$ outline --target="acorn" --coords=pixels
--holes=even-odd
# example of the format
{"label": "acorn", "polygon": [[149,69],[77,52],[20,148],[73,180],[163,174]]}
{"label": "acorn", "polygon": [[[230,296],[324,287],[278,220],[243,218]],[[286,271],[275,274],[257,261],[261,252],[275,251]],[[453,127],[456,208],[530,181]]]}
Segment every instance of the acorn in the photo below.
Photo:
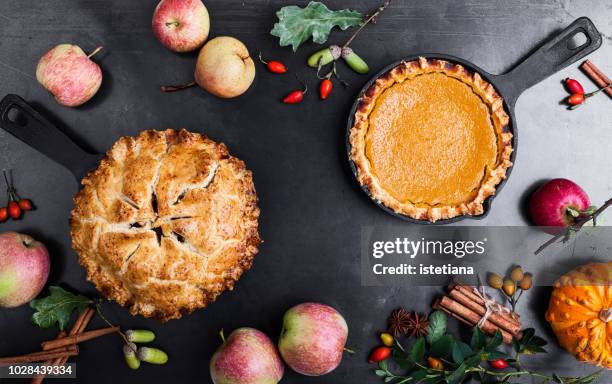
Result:
{"label": "acorn", "polygon": [[523,290],[528,290],[532,287],[533,283],[532,275],[530,274],[525,274],[519,283],[519,287]]}
{"label": "acorn", "polygon": [[153,364],[165,364],[168,360],[168,356],[165,352],[161,350],[156,348],[146,347],[142,347],[138,349],[138,358],[143,361]]}
{"label": "acorn", "polygon": [[514,282],[518,282],[522,280],[524,275],[523,271],[521,267],[522,266],[517,266],[513,268],[511,272],[510,277]]}
{"label": "acorn", "polygon": [[516,289],[515,282],[509,279],[504,279],[502,288],[505,293],[509,296],[511,296],[515,293]]}
{"label": "acorn", "polygon": [[155,333],[151,331],[147,330],[126,330],[125,334],[128,340],[133,343],[145,343],[152,342],[155,338]]}
{"label": "acorn", "polygon": [[491,288],[498,289],[502,288],[503,284],[503,278],[500,276],[494,273],[489,273],[487,281],[488,284]]}
{"label": "acorn", "polygon": [[126,363],[131,369],[136,370],[140,367],[140,363],[141,363],[136,354],[136,346],[133,342],[129,344],[125,344],[123,347],[123,351]]}
{"label": "acorn", "polygon": [[314,53],[308,58],[307,63],[310,67],[316,68],[320,65],[323,66],[328,64],[336,60],[341,57],[341,48],[336,45],[332,45],[328,47]]}
{"label": "acorn", "polygon": [[360,74],[364,74],[368,72],[369,68],[366,62],[359,56],[349,47],[343,47],[342,50],[341,55],[344,60],[351,69]]}

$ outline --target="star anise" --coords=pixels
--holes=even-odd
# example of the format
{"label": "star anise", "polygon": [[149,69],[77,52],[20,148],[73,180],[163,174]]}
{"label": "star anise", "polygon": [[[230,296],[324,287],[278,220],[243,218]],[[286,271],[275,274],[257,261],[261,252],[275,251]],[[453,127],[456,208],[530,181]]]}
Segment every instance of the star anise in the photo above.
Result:
{"label": "star anise", "polygon": [[397,338],[406,335],[410,337],[414,336],[417,337],[423,337],[427,335],[429,322],[427,315],[414,312],[411,313],[403,308],[398,308],[392,312],[388,320],[389,331]]}
{"label": "star anise", "polygon": [[427,315],[415,312],[410,316],[409,327],[409,337],[415,336],[416,337],[423,337],[427,336],[428,332],[428,327],[429,323]]}
{"label": "star anise", "polygon": [[406,334],[410,329],[411,319],[411,315],[408,311],[403,308],[398,308],[393,311],[388,319],[388,327],[390,332],[397,338]]}

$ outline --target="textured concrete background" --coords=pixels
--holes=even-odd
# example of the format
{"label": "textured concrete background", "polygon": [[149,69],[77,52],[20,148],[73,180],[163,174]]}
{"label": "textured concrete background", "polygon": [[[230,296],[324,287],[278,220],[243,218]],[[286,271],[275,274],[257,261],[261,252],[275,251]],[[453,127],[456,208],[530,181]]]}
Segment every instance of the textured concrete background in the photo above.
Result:
{"label": "textured concrete background", "polygon": [[[301,377],[288,371],[284,383],[378,383],[364,360],[389,312],[400,305],[423,312],[440,291],[431,288],[393,289],[359,287],[359,236],[362,225],[407,225],[378,209],[358,188],[346,162],[344,139],[347,114],[358,91],[367,79],[340,66],[341,73],[352,85],[345,91],[338,85],[329,101],[321,103],[312,91],[301,105],[285,106],[278,101],[286,92],[299,86],[293,76],[272,76],[259,65],[256,82],[246,95],[234,100],[220,100],[196,88],[173,94],[162,94],[157,87],[191,80],[196,54],[174,55],[156,42],[149,23],[156,1],[41,1],[7,0],[0,2],[0,96],[15,92],[31,102],[50,119],[92,151],[103,152],[121,135],[134,135],[146,128],[187,127],[223,142],[253,170],[262,210],[261,231],[265,242],[252,270],[245,275],[234,292],[226,293],[212,307],[161,327],[156,321],[130,317],[125,310],[113,304],[106,305],[107,316],[125,327],[139,326],[157,329],[158,343],[172,355],[169,366],[144,368],[132,373],[122,362],[119,339],[108,337],[85,344],[77,361],[81,382],[183,382],[208,382],[207,363],[218,342],[217,331],[249,324],[277,336],[283,310],[303,300],[324,301],[343,311],[351,328],[349,345],[360,353],[347,359],[333,374],[319,379]],[[549,36],[582,15],[590,17],[605,37],[602,48],[589,57],[604,71],[612,76],[612,1],[408,1],[394,0],[377,25],[366,28],[353,45],[376,71],[391,62],[419,52],[441,52],[465,58],[492,73],[504,73]],[[526,192],[539,180],[562,176],[575,180],[589,192],[594,203],[601,203],[612,194],[612,163],[609,159],[612,138],[611,99],[601,94],[576,111],[567,111],[558,102],[567,96],[559,81],[568,76],[581,80],[587,89],[595,88],[574,64],[523,93],[516,106],[520,145],[512,176],[484,221],[465,221],[471,225],[526,225],[522,210]],[[47,243],[53,255],[52,284],[63,283],[95,296],[71,250],[67,223],[77,183],[68,171],[0,130],[0,168],[13,168],[16,186],[40,208],[21,221],[0,225],[0,229],[28,232]],[[295,54],[268,34],[275,20],[274,13],[285,1],[205,1],[212,18],[211,36],[232,35],[244,41],[254,56],[259,50],[266,56],[283,60],[315,89],[317,81],[303,63],[316,46],[308,43]],[[73,110],[58,105],[37,83],[34,76],[37,59],[53,45],[65,42],[77,43],[87,52],[102,44],[106,48],[95,57],[106,75],[100,92],[89,104]],[[12,310],[0,310],[0,356],[31,351],[45,337],[54,337],[55,331],[42,332],[29,323],[30,308]],[[580,375],[591,370],[551,346],[552,353],[537,364]],[[331,8],[351,7],[366,13],[379,4],[375,1],[327,1]],[[553,341],[542,319],[544,307],[525,306],[526,317]],[[329,43],[341,43],[348,32],[334,32]],[[531,293],[545,298],[547,290]]]}

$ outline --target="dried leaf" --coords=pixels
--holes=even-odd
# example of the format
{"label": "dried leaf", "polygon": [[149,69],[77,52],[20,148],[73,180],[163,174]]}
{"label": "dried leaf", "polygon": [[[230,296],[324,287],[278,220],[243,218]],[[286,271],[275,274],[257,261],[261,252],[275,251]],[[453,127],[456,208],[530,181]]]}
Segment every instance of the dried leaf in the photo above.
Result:
{"label": "dried leaf", "polygon": [[73,311],[76,309],[81,313],[91,304],[91,300],[84,296],[80,295],[75,295],[57,286],[51,286],[49,296],[43,298],[32,300],[29,306],[37,311],[32,316],[32,321],[41,328],[48,328],[52,326],[57,322],[61,330],[64,330],[68,322]]}
{"label": "dried leaf", "polygon": [[343,30],[360,24],[363,19],[362,15],[357,11],[346,9],[335,11],[330,10],[323,3],[311,1],[304,9],[294,5],[282,7],[276,14],[278,19],[270,33],[274,36],[279,37],[281,46],[286,46],[291,45],[295,53],[300,45],[312,37],[313,42],[321,44],[326,42],[332,29],[336,26]]}

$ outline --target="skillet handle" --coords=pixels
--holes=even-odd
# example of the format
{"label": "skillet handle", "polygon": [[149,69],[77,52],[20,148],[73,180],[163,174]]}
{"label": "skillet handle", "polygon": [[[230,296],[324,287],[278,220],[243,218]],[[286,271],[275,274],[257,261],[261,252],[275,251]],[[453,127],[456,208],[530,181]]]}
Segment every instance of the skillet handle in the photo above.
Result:
{"label": "skillet handle", "polygon": [[[510,71],[505,74],[497,76],[496,84],[500,89],[506,100],[513,104],[522,92],[594,51],[602,45],[602,37],[591,20],[586,17],[580,17],[569,26],[546,42]],[[582,32],[586,38],[586,42],[580,46],[572,48],[570,44],[574,36]]]}
{"label": "skillet handle", "polygon": [[[0,101],[0,127],[25,143],[71,171],[79,181],[86,173],[95,166],[100,158],[83,150],[35,110],[27,102],[17,95],[9,94]],[[12,110],[18,111],[19,115],[13,121],[9,115]]]}

